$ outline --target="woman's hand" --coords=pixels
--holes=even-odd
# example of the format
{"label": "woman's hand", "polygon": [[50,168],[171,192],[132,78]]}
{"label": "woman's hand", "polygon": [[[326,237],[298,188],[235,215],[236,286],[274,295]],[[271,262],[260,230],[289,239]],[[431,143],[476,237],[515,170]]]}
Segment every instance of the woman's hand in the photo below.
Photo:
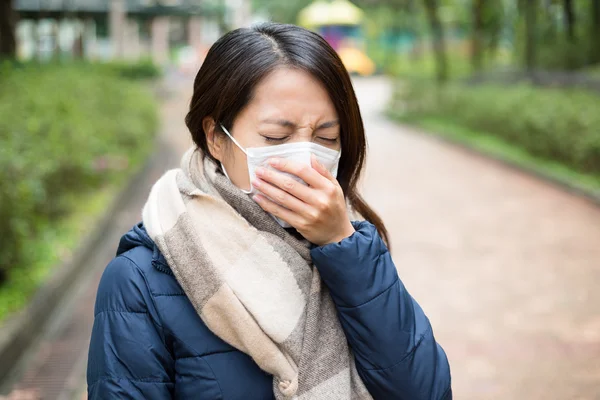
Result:
{"label": "woman's hand", "polygon": [[321,246],[331,243],[338,242],[352,235],[354,229],[348,217],[344,194],[335,177],[311,155],[311,167],[291,160],[276,158],[269,160],[269,165],[280,171],[292,174],[302,179],[308,186],[303,185],[290,177],[275,171],[260,167],[256,171],[257,178],[251,184],[264,195],[258,194],[254,196],[255,201],[266,211],[292,225],[303,236],[312,243]]}

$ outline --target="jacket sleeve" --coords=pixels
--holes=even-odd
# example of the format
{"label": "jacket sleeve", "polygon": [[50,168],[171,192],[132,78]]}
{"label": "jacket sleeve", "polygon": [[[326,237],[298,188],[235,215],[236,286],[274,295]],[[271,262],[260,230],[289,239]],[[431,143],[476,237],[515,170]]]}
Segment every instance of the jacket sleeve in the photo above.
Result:
{"label": "jacket sleeve", "polygon": [[398,275],[390,254],[374,226],[366,221],[353,224],[357,232],[340,242],[311,249],[311,256],[336,305],[341,324],[354,354],[358,372],[374,399],[425,400],[450,400],[452,396],[449,364],[443,349],[435,340],[430,323],[422,309],[406,290]]}
{"label": "jacket sleeve", "polygon": [[118,256],[106,268],[100,282],[95,305],[95,316],[88,357],[87,378],[89,399],[138,399],[142,400],[169,399],[174,388],[173,379],[172,358],[164,343],[161,327],[158,325],[151,297],[142,272],[128,257]]}

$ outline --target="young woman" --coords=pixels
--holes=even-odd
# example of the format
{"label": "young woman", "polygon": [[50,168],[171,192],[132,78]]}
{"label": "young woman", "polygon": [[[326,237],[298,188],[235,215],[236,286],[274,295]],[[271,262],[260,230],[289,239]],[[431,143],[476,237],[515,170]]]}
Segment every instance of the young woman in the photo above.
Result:
{"label": "young woman", "polygon": [[[318,34],[290,25],[269,24],[230,32],[213,45],[194,82],[194,92],[186,122],[196,146],[184,155],[180,169],[169,171],[154,185],[143,211],[142,221],[121,239],[116,258],[106,268],[98,290],[88,364],[88,393],[90,399],[386,399],[451,399],[450,373],[446,354],[436,342],[426,315],[401,283],[387,246],[388,238],[383,222],[358,194],[356,186],[365,161],[365,135],[357,101],[349,77],[336,53]],[[360,215],[361,221],[351,222],[351,215]]]}

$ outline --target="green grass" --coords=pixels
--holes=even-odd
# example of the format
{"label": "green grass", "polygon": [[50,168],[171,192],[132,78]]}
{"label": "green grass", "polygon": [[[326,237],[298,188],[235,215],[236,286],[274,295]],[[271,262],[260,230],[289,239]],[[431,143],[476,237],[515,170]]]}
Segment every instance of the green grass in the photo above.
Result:
{"label": "green grass", "polygon": [[591,76],[600,79],[600,66],[596,66],[591,68],[586,69],[586,73],[587,73]]}
{"label": "green grass", "polygon": [[508,162],[525,169],[533,171],[589,192],[600,194],[600,176],[578,172],[561,163],[533,156],[521,148],[510,144],[496,136],[470,129],[440,117],[396,117],[399,121],[421,127],[429,133],[467,146],[482,153]]}

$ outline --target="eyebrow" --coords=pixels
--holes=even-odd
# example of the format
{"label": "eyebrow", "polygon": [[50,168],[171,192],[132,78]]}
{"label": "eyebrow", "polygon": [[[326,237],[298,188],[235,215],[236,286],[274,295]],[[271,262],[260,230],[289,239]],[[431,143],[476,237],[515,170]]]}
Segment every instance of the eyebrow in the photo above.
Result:
{"label": "eyebrow", "polygon": [[[278,125],[284,127],[290,127],[295,128],[296,124],[290,121],[282,119],[266,119],[261,121],[261,123],[264,123]],[[334,127],[339,125],[339,120],[333,120],[321,124],[314,130],[318,130],[323,129]]]}

